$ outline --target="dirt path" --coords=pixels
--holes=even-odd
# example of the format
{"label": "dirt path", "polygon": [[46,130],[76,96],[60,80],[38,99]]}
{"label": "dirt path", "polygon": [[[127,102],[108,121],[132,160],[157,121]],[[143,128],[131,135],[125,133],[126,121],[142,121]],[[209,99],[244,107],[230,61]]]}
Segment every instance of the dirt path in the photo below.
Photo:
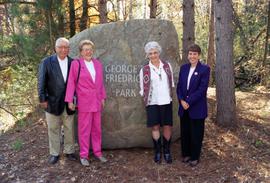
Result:
{"label": "dirt path", "polygon": [[[270,94],[266,93],[262,94],[237,92],[237,100],[238,108],[237,110],[239,127],[234,130],[224,129],[214,124],[212,117],[207,120],[205,137],[201,162],[197,167],[192,168],[184,164],[180,161],[180,149],[179,140],[172,145],[173,164],[169,165],[163,163],[157,166],[152,160],[152,149],[146,149],[138,148],[122,150],[108,150],[104,151],[104,155],[109,159],[108,163],[102,164],[93,158],[91,160],[91,166],[87,168],[81,166],[79,162],[70,162],[61,156],[60,162],[55,165],[48,165],[47,160],[48,156],[47,131],[45,123],[43,119],[36,119],[29,115],[29,119],[36,121],[23,128],[16,127],[12,130],[0,136],[0,182],[65,182],[175,182],[211,182],[215,183],[220,182],[270,182]],[[209,102],[211,106],[215,106],[214,90],[209,90]],[[210,114],[215,110],[210,109]],[[41,112],[39,116],[43,116]]]}

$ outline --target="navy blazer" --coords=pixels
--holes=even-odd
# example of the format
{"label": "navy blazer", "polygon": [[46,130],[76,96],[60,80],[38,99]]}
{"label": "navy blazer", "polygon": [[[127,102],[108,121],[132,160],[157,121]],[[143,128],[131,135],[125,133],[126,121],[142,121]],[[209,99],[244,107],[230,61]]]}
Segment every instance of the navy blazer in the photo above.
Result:
{"label": "navy blazer", "polygon": [[184,112],[184,110],[180,102],[180,100],[182,100],[186,101],[189,105],[188,112],[191,119],[205,119],[207,116],[207,90],[209,81],[210,73],[210,67],[207,65],[203,64],[200,62],[198,62],[194,72],[190,79],[189,90],[187,90],[187,81],[191,64],[185,64],[181,66],[179,74],[179,78],[177,86],[177,94],[179,102],[179,109],[178,113],[180,117],[182,117]]}

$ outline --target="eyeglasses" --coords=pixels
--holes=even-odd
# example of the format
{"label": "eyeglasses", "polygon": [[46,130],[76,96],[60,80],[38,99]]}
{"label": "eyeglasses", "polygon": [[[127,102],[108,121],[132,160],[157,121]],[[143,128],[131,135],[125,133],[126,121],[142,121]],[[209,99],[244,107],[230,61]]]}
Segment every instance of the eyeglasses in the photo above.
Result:
{"label": "eyeglasses", "polygon": [[93,49],[91,48],[83,48],[82,51],[93,51]]}
{"label": "eyeglasses", "polygon": [[71,47],[67,46],[57,46],[57,48],[62,49],[69,49]]}

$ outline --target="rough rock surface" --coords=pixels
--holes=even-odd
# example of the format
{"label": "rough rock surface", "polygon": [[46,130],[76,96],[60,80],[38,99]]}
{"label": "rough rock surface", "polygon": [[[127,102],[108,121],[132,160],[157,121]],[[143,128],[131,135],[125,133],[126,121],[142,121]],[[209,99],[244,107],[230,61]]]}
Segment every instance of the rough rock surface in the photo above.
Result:
{"label": "rough rock surface", "polygon": [[[179,67],[179,56],[178,37],[174,26],[170,21],[162,20],[132,20],[130,21],[111,23],[99,25],[81,32],[70,39],[71,45],[71,49],[70,56],[74,58],[78,56],[78,45],[81,40],[85,39],[89,39],[94,42],[96,48],[94,56],[102,61],[104,69],[104,78],[106,85],[107,98],[106,102],[106,106],[103,112],[102,119],[102,138],[103,148],[118,148],[141,147],[147,147],[152,146],[151,131],[146,126],[146,116],[145,109],[142,98],[139,94],[139,73],[141,66],[148,62],[145,57],[144,46],[149,41],[158,41],[162,47],[161,59],[171,62],[174,72],[175,85],[177,84]],[[173,139],[177,139],[180,135],[179,120],[177,113],[178,105],[176,98],[176,90],[174,89],[173,113],[174,117],[173,135]]]}

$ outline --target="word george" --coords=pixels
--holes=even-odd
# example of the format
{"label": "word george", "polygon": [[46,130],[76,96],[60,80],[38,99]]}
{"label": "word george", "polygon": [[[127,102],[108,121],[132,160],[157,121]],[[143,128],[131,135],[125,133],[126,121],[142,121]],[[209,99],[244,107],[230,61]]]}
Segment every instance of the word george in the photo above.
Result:
{"label": "word george", "polygon": [[134,73],[138,73],[138,72],[141,67],[141,65],[106,65],[105,68],[105,72],[108,73],[131,73],[129,74]]}

